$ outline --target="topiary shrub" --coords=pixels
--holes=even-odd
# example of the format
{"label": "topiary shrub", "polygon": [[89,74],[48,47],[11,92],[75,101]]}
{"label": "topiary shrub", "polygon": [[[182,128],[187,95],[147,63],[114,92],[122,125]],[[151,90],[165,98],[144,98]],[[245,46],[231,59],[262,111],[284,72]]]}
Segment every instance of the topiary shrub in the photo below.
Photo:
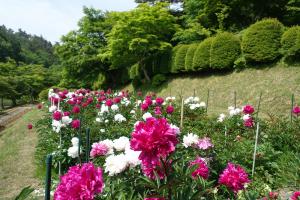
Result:
{"label": "topiary shrub", "polygon": [[283,54],[285,58],[295,58],[300,57],[300,26],[295,26],[288,28],[283,34],[281,40],[282,50],[282,54]]}
{"label": "topiary shrub", "polygon": [[190,44],[186,54],[185,61],[185,71],[193,71],[193,60],[195,52],[198,46],[198,44],[194,43],[196,44]]}
{"label": "topiary shrub", "polygon": [[187,51],[189,47],[189,45],[177,45],[179,46],[177,51],[176,52],[175,57],[175,61],[174,65],[172,69],[172,72],[176,73],[181,71],[185,71],[185,59]]}
{"label": "topiary shrub", "polygon": [[213,37],[211,37],[206,39],[199,44],[194,54],[193,63],[193,69],[196,71],[209,68],[210,66],[210,54],[211,44],[213,40]]}
{"label": "topiary shrub", "polygon": [[169,68],[171,72],[172,73],[176,73],[176,71],[174,71],[176,68],[175,60],[176,54],[179,49],[181,46],[182,45],[178,45],[174,47],[173,48],[171,54],[171,60],[169,64]]}
{"label": "topiary shrub", "polygon": [[216,35],[212,41],[211,45],[210,56],[210,67],[214,69],[220,69],[229,68],[233,67],[234,62],[239,56],[241,51],[239,39],[234,35],[232,33],[224,32],[225,33],[220,33]]}
{"label": "topiary shrub", "polygon": [[152,79],[152,84],[154,87],[158,87],[159,86],[167,80],[166,76],[162,74],[159,74],[155,75]]}
{"label": "topiary shrub", "polygon": [[255,23],[248,28],[245,32],[242,38],[242,50],[244,54],[246,60],[250,62],[270,62],[275,60],[280,54],[279,50],[281,45],[280,42],[284,27],[277,19],[266,19]]}

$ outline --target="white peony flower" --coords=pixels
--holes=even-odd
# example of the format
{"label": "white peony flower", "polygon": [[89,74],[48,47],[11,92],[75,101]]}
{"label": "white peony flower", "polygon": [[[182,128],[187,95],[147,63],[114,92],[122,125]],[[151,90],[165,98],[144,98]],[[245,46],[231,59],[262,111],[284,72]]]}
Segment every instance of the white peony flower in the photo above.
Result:
{"label": "white peony flower", "polygon": [[98,117],[96,118],[96,122],[103,122],[102,118]]}
{"label": "white peony flower", "polygon": [[218,118],[217,122],[223,122],[225,120],[226,116],[225,114],[221,113]]}
{"label": "white peony flower", "polygon": [[120,110],[119,109],[118,105],[114,104],[111,106],[111,109],[114,111]]}
{"label": "white peony flower", "polygon": [[199,97],[194,97],[193,100],[195,102],[199,102],[200,101]]}
{"label": "white peony flower", "polygon": [[63,126],[61,122],[56,120],[54,120],[52,121],[52,125],[53,131],[56,131],[54,132],[59,133],[61,129],[62,125]]}
{"label": "white peony flower", "polygon": [[71,118],[68,116],[63,116],[61,121],[62,121],[63,124],[68,125],[72,122],[72,118]]}
{"label": "white peony flower", "polygon": [[206,103],[204,102],[200,102],[200,107],[206,107]]}
{"label": "white peony flower", "polygon": [[109,173],[109,176],[113,176],[122,172],[126,169],[128,165],[126,157],[123,153],[118,155],[113,155],[113,154],[109,156],[105,159],[105,165],[104,163],[105,171]]}
{"label": "white peony flower", "polygon": [[136,113],[135,110],[131,110],[130,113],[130,114],[134,115]]}
{"label": "white peony flower", "polygon": [[170,127],[176,131],[174,132],[178,135],[181,133],[180,129],[178,129],[180,128],[175,125],[171,124]]}
{"label": "white peony flower", "polygon": [[103,122],[108,123],[109,123],[109,120],[107,119]]}
{"label": "white peony flower", "polygon": [[100,129],[100,132],[103,133],[105,132],[105,129]]}
{"label": "white peony flower", "polygon": [[246,121],[250,119],[252,117],[248,114],[247,114],[242,117],[243,121]]}
{"label": "white peony flower", "polygon": [[57,107],[54,105],[53,105],[49,107],[49,112],[53,112],[57,110]]}
{"label": "white peony flower", "polygon": [[73,158],[79,157],[78,156],[78,146],[73,146],[69,148],[68,151],[68,156],[72,157]]}
{"label": "white peony flower", "polygon": [[124,151],[127,145],[128,147],[129,143],[130,145],[129,138],[123,136],[117,139],[113,140],[113,147],[118,151]]}
{"label": "white peony flower", "polygon": [[194,104],[190,104],[190,110],[195,110],[196,109],[196,105]]}
{"label": "white peony flower", "polygon": [[127,160],[127,164],[131,167],[135,167],[141,164],[141,159],[140,161],[139,156],[141,152],[142,151],[134,151],[129,148],[126,148],[125,151],[125,155]]}
{"label": "white peony flower", "polygon": [[147,120],[145,119],[152,117],[151,113],[147,112],[145,113],[144,113],[142,117],[145,122]]}
{"label": "white peony flower", "polygon": [[79,142],[79,139],[77,137],[73,137],[71,140],[72,145],[74,146],[78,146]]}
{"label": "white peony flower", "polygon": [[116,114],[114,117],[114,121],[118,122],[122,122],[126,121],[126,118],[121,114]]}
{"label": "white peony flower", "polygon": [[100,113],[109,112],[109,107],[104,104],[101,105]]}
{"label": "white peony flower", "polygon": [[192,133],[189,133],[183,137],[183,144],[185,148],[186,146],[186,148],[193,145],[198,143],[199,138],[198,135],[196,135]]}

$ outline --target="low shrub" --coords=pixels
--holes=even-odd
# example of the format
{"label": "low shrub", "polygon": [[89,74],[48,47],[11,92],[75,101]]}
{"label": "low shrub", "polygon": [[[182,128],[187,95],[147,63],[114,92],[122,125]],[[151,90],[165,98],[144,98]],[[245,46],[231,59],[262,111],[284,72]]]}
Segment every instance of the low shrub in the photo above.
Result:
{"label": "low shrub", "polygon": [[176,50],[175,61],[174,65],[175,64],[172,68],[172,71],[175,73],[182,71],[185,71],[185,59],[187,51],[189,47],[189,45],[177,45],[179,46],[177,52]]}
{"label": "low shrub", "polygon": [[161,74],[159,74],[155,75],[152,79],[152,84],[154,87],[158,87],[159,86],[167,80],[165,75]]}
{"label": "low shrub", "polygon": [[210,67],[214,69],[217,69],[230,68],[233,66],[234,62],[239,56],[241,51],[239,39],[234,35],[231,33],[225,32],[216,35],[211,44],[210,59]]}
{"label": "low shrub", "polygon": [[283,54],[285,58],[296,58],[300,56],[300,26],[295,26],[288,28],[283,34],[281,40],[282,50],[282,54]]}
{"label": "low shrub", "polygon": [[194,44],[190,44],[186,54],[185,61],[185,70],[188,71],[193,71],[193,60],[195,52],[198,46],[198,44],[196,43]]}
{"label": "low shrub", "polygon": [[284,27],[281,22],[276,19],[264,19],[250,26],[245,32],[242,38],[242,50],[244,54],[246,60],[250,62],[270,62],[275,60],[280,54],[279,50],[281,45],[280,42]]}
{"label": "low shrub", "polygon": [[198,46],[194,54],[193,63],[193,69],[196,71],[209,68],[210,66],[210,52],[211,46],[213,39],[213,37],[210,37],[201,42]]}

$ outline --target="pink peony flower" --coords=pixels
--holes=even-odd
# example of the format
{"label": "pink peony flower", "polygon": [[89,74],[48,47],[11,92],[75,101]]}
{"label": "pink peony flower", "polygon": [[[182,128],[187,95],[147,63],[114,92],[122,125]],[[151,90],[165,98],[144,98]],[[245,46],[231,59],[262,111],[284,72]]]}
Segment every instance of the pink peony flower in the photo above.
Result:
{"label": "pink peony flower", "polygon": [[142,96],[142,92],[140,90],[139,92],[138,90],[137,95],[141,97]]}
{"label": "pink peony flower", "polygon": [[62,116],[62,113],[58,111],[55,111],[52,116],[54,120],[58,120],[57,121],[61,120]]}
{"label": "pink peony flower", "polygon": [[250,114],[254,113],[254,109],[253,106],[249,105],[247,105],[243,107],[243,110],[244,114]]}
{"label": "pink peony flower", "polygon": [[68,172],[60,178],[60,182],[54,193],[54,200],[93,200],[95,196],[103,191],[104,185],[103,176],[101,168],[97,167],[97,168],[91,163],[85,163],[80,167],[79,165],[75,166],[69,168]]}
{"label": "pink peony flower", "polygon": [[96,108],[99,109],[101,108],[101,105],[100,104],[96,104]]}
{"label": "pink peony flower", "polygon": [[72,128],[77,129],[81,128],[80,127],[80,120],[78,119],[76,119],[72,121],[71,124]]}
{"label": "pink peony flower", "polygon": [[147,111],[149,106],[148,104],[144,103],[142,104],[141,105],[141,110],[143,111]]}
{"label": "pink peony flower", "polygon": [[72,110],[73,113],[75,114],[80,113],[80,107],[78,106],[74,106]]}
{"label": "pink peony flower", "polygon": [[70,112],[67,111],[63,113],[63,116],[70,116]]}
{"label": "pink peony flower", "polygon": [[290,200],[299,200],[300,198],[300,191],[295,191],[291,197],[290,196]]}
{"label": "pink peony flower", "polygon": [[113,100],[114,104],[115,102],[116,104],[121,102],[121,98],[119,97],[115,97]]}
{"label": "pink peony flower", "polygon": [[145,104],[148,104],[146,105],[151,106],[153,102],[152,101],[151,97],[147,96],[145,99]]}
{"label": "pink peony flower", "polygon": [[111,99],[107,99],[105,103],[107,105],[105,106],[111,107],[113,105],[113,101]]}
{"label": "pink peony flower", "polygon": [[206,150],[210,148],[214,147],[214,146],[211,142],[210,138],[206,137],[203,138],[198,140],[198,141],[197,145],[199,149]]}
{"label": "pink peony flower", "polygon": [[30,122],[27,126],[27,127],[30,131],[33,127],[33,126]]}
{"label": "pink peony flower", "polygon": [[77,102],[72,99],[71,99],[66,102],[70,105],[75,105],[76,103]]}
{"label": "pink peony flower", "polygon": [[92,151],[91,149],[90,155],[93,159],[94,158],[98,156],[102,156],[107,154],[109,150],[109,147],[106,145],[102,143],[94,143],[92,146]]}
{"label": "pink peony flower", "polygon": [[300,107],[299,106],[295,106],[292,111],[292,113],[296,115],[297,116],[299,116],[300,114]]}
{"label": "pink peony flower", "polygon": [[176,131],[175,129],[171,128],[166,119],[162,118],[158,119],[151,117],[146,119],[146,122],[140,122],[136,125],[131,137],[130,145],[131,149],[137,151],[141,151],[139,158],[142,162],[143,168],[144,173],[149,176],[148,169],[155,169],[155,167],[159,165],[161,158],[165,158],[174,151],[178,142]]}
{"label": "pink peony flower", "polygon": [[193,165],[197,165],[198,166],[195,171],[192,172],[192,176],[194,179],[200,176],[201,177],[204,179],[208,179],[209,174],[209,170],[206,164],[204,159],[199,157],[197,157],[195,161],[190,162],[190,167],[195,166]]}
{"label": "pink peony flower", "polygon": [[156,108],[155,106],[155,115],[161,115],[162,114],[161,107],[157,106]]}
{"label": "pink peony flower", "polygon": [[166,111],[168,114],[172,114],[174,111],[174,107],[172,105],[168,105],[170,106],[167,106]]}
{"label": "pink peony flower", "polygon": [[160,97],[157,97],[156,100],[156,104],[158,105],[162,105],[164,101],[164,99]]}
{"label": "pink peony flower", "polygon": [[222,173],[219,178],[219,184],[225,185],[226,187],[230,189],[234,192],[236,193],[240,190],[243,190],[246,183],[248,183],[251,181],[248,179],[248,175],[246,172],[241,166],[230,163],[229,162],[226,168]]}
{"label": "pink peony flower", "polygon": [[42,107],[42,104],[38,104],[37,107],[37,109],[42,109],[43,105]]}
{"label": "pink peony flower", "polygon": [[252,118],[251,117],[249,118],[244,121],[244,125],[245,127],[249,127],[250,128],[254,126],[254,122]]}

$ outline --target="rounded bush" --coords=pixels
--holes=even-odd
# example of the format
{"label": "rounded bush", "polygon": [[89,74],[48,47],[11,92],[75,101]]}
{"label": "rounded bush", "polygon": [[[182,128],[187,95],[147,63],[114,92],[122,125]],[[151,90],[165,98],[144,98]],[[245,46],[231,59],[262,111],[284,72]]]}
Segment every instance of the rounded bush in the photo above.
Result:
{"label": "rounded bush", "polygon": [[214,69],[220,69],[229,68],[233,67],[234,62],[239,56],[241,52],[240,42],[238,38],[234,35],[232,33],[224,32],[225,33],[220,33],[216,35],[212,41],[211,45],[210,56],[210,67]]}
{"label": "rounded bush", "polygon": [[39,95],[39,100],[42,101],[48,100],[48,96],[49,88],[47,88],[43,90],[39,93],[38,97]]}
{"label": "rounded bush", "polygon": [[159,86],[166,81],[166,76],[162,74],[159,74],[155,75],[152,79],[152,84],[154,87],[158,87]]}
{"label": "rounded bush", "polygon": [[196,71],[209,68],[210,66],[210,54],[211,44],[213,40],[213,37],[210,37],[206,39],[199,44],[194,54],[193,63],[193,69]]}
{"label": "rounded bush", "polygon": [[179,48],[182,46],[178,45],[172,48],[171,57],[171,61],[169,63],[169,68],[172,73],[174,73],[177,71],[173,71],[176,69],[175,64],[175,60],[176,54],[179,49]]}
{"label": "rounded bush", "polygon": [[193,60],[195,52],[198,46],[198,44],[190,44],[186,54],[185,61],[185,70],[188,71],[193,71]]}
{"label": "rounded bush", "polygon": [[284,27],[277,19],[266,19],[255,23],[248,28],[245,32],[242,38],[242,50],[246,60],[250,62],[267,62],[274,61],[280,54],[280,46],[281,46],[280,42]]}
{"label": "rounded bush", "polygon": [[172,71],[176,73],[176,72],[185,71],[185,59],[187,51],[189,47],[189,45],[177,45],[179,46],[177,52],[176,50],[175,59],[174,68],[172,68]]}
{"label": "rounded bush", "polygon": [[296,57],[300,56],[300,26],[295,26],[288,28],[283,34],[281,39],[282,51],[283,55],[286,57]]}

